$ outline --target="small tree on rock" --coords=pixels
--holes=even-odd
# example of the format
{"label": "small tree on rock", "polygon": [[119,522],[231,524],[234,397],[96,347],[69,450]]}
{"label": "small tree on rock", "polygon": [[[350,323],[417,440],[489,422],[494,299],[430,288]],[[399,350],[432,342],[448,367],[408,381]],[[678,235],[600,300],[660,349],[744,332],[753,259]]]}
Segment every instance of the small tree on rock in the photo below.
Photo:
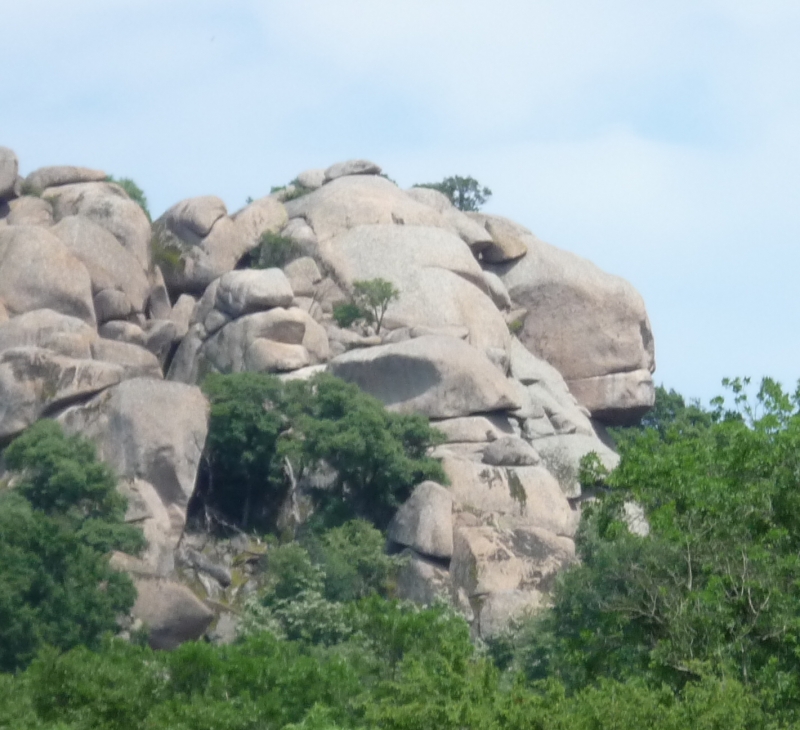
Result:
{"label": "small tree on rock", "polygon": [[390,303],[398,298],[400,293],[391,282],[380,278],[369,280],[355,281],[353,286],[355,303],[363,311],[367,322],[375,324],[376,332],[379,334],[386,311]]}
{"label": "small tree on rock", "polygon": [[463,211],[478,211],[482,205],[486,203],[493,193],[489,188],[480,184],[477,180],[470,176],[463,177],[457,175],[448,177],[437,183],[418,184],[414,186],[435,189],[447,196],[456,208]]}

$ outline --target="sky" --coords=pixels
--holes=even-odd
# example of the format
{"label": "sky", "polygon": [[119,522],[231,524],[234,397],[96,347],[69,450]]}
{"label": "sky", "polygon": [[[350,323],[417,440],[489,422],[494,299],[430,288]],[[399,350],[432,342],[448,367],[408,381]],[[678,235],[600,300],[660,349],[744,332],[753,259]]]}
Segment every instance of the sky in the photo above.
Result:
{"label": "sky", "polygon": [[494,192],[484,210],[513,218],[551,244],[586,257],[605,270],[628,279],[645,299],[656,342],[657,382],[704,401],[719,393],[725,376],[773,376],[792,389],[800,377],[800,298],[797,285],[800,259],[800,2],[789,0],[319,0],[0,0],[1,27],[0,144],[16,150],[23,175],[43,165],[77,164],[134,179],[146,193],[154,217],[179,200],[196,195],[218,194],[232,211],[305,170],[356,157],[374,160],[403,187],[456,174],[473,176]]}

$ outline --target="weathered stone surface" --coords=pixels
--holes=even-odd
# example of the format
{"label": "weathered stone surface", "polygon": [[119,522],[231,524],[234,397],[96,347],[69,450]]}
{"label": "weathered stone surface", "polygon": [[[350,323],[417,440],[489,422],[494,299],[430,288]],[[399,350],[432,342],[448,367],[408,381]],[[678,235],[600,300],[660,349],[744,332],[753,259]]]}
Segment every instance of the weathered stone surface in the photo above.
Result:
{"label": "weathered stone surface", "polygon": [[479,635],[486,640],[495,638],[512,628],[515,623],[529,616],[534,615],[548,604],[546,595],[535,589],[505,591],[489,594],[483,600],[480,608],[478,628]]}
{"label": "weathered stone surface", "polygon": [[311,169],[301,172],[296,178],[297,182],[304,187],[313,190],[322,186],[325,181],[325,169]]}
{"label": "weathered stone surface", "polygon": [[190,326],[189,332],[184,336],[171,362],[167,376],[168,380],[189,384],[197,383],[200,377],[199,366],[204,360],[200,353],[205,337],[205,331],[202,325],[195,324]]}
{"label": "weathered stone surface", "polygon": [[133,308],[130,300],[124,292],[117,289],[105,289],[96,293],[93,299],[94,306],[97,322],[100,325],[112,320],[120,320],[125,319],[133,313]]}
{"label": "weathered stone surface", "polygon": [[579,520],[579,513],[571,508],[555,477],[541,465],[509,468],[489,466],[464,459],[445,458],[442,463],[449,480],[454,502],[454,510],[464,510],[487,514],[493,512],[504,525],[538,527],[562,536],[573,537]]}
{"label": "weathered stone surface", "polygon": [[0,146],[0,200],[15,197],[15,186],[18,174],[19,165],[17,156],[11,149]]}
{"label": "weathered stone surface", "polygon": [[315,287],[323,278],[316,263],[313,258],[306,256],[294,260],[287,264],[283,269],[293,291],[295,296],[304,296],[313,297],[315,292]]}
{"label": "weathered stone surface", "polygon": [[433,208],[442,214],[446,222],[459,237],[475,251],[480,251],[492,244],[492,238],[483,225],[469,217],[454,206],[446,195],[434,189],[419,187],[414,187],[405,191],[408,196],[417,201]]}
{"label": "weathered stone surface", "polygon": [[[256,341],[262,339],[284,344],[302,346],[309,317],[306,313],[298,309],[276,308],[268,311],[244,316],[226,325],[206,341],[198,353],[215,370],[225,373],[248,371],[247,352]],[[252,355],[254,362],[266,354],[259,345]],[[311,364],[307,354],[302,358],[297,350],[293,356],[305,360],[304,365]]]}
{"label": "weathered stone surface", "polygon": [[128,506],[125,517],[126,522],[134,523],[143,531],[147,544],[143,552],[135,563],[131,557],[116,552],[112,557],[112,566],[118,569],[125,570],[134,575],[148,575],[166,577],[173,572],[175,565],[175,551],[183,531],[174,524],[169,512],[151,483],[138,479],[120,479],[116,488],[128,499]]}
{"label": "weathered stone surface", "polygon": [[446,443],[471,442],[489,442],[513,434],[513,429],[506,416],[496,414],[483,416],[471,416],[435,421],[431,422],[431,426],[442,432],[446,438]]}
{"label": "weathered stone surface", "polygon": [[23,196],[8,202],[9,211],[5,219],[9,225],[27,225],[47,227],[53,225],[53,212],[52,205],[47,201],[34,196]]}
{"label": "weathered stone surface", "polygon": [[619,464],[619,456],[595,436],[589,436],[582,434],[570,434],[568,435],[557,435],[539,439],[535,441],[536,448],[542,458],[544,464],[557,480],[565,495],[571,498],[580,496],[581,488],[578,479],[581,459],[588,453],[595,452],[604,466],[611,471]]}
{"label": "weathered stone surface", "polygon": [[96,330],[84,321],[49,309],[42,309],[29,312],[0,323],[0,352],[8,349],[20,347],[38,347],[48,349],[59,355],[81,359],[91,359],[91,346],[98,337]]}
{"label": "weathered stone surface", "polygon": [[193,296],[186,294],[182,294],[175,303],[170,312],[169,319],[176,327],[176,335],[180,340],[187,334],[189,329],[191,318],[197,303]]}
{"label": "weathered stone surface", "polygon": [[0,229],[0,298],[11,316],[39,309],[50,309],[82,319],[93,326],[95,321],[90,277],[83,263],[72,254],[62,241],[43,228],[28,226],[8,226]]}
{"label": "weathered stone surface", "polygon": [[288,307],[292,302],[294,295],[290,284],[284,273],[279,268],[265,269],[237,270],[226,273],[220,278],[216,293],[215,308],[234,318],[258,311],[279,307]]}
{"label": "weathered stone surface", "polygon": [[115,364],[121,366],[125,379],[140,377],[163,379],[163,374],[157,357],[148,350],[140,346],[126,342],[101,338],[97,338],[91,345],[91,352],[94,359]]}
{"label": "weathered stone surface", "polygon": [[378,175],[382,172],[380,166],[370,161],[362,159],[355,159],[333,164],[325,170],[324,177],[324,181],[328,182],[341,177],[357,175]]}
{"label": "weathered stone surface", "polygon": [[317,322],[314,318],[303,309],[299,309],[305,325],[305,331],[301,345],[308,351],[312,364],[317,364],[327,362],[331,356],[330,346],[327,333],[324,327]]}
{"label": "weathered stone surface", "polygon": [[312,228],[301,218],[294,218],[289,220],[285,227],[281,230],[280,235],[290,239],[295,242],[303,253],[310,256],[316,253],[318,244],[317,237]]}
{"label": "weathered stone surface", "polygon": [[329,367],[332,374],[359,385],[362,389],[380,399],[392,410],[405,413],[418,412],[433,418],[448,418],[520,407],[509,382],[482,353],[464,342],[455,338],[430,336],[412,339],[405,342],[349,352],[332,360]]}
{"label": "weathered stone surface", "polygon": [[391,281],[400,293],[399,298],[388,306],[384,322],[387,330],[406,326],[449,327],[468,327],[470,343],[482,349],[489,347],[506,348],[511,338],[502,316],[484,289],[486,285],[483,273],[466,244],[447,230],[409,225],[371,225],[357,227],[320,245],[320,257],[339,283],[352,291],[354,281],[381,278]]}
{"label": "weathered stone surface", "polygon": [[103,182],[107,177],[105,172],[82,167],[70,166],[49,166],[40,168],[30,173],[25,179],[25,187],[33,190],[42,191],[52,187],[78,183]]}
{"label": "weathered stone surface", "polygon": [[146,378],[133,378],[106,390],[85,404],[68,409],[58,419],[69,433],[78,433],[93,440],[97,446],[99,457],[111,466],[120,477],[143,479],[151,483],[157,491],[162,502],[178,524],[182,524],[188,499],[193,493],[199,463],[207,431],[208,404],[199,388],[178,383]]}
{"label": "weathered stone surface", "polygon": [[383,224],[398,224],[449,228],[442,214],[428,206],[417,202],[391,182],[380,176],[345,176],[327,184],[315,191],[285,204],[290,219],[302,218],[313,230],[320,244],[357,226]]}
{"label": "weathered stone surface", "polygon": [[487,526],[472,527],[456,527],[454,534],[454,548],[450,571],[454,587],[464,589],[470,598],[507,591],[539,589],[546,590],[558,571],[573,561],[575,556],[574,543],[569,538],[559,537],[544,529],[531,527],[502,530]]}
{"label": "weathered stone surface", "polygon": [[387,536],[389,540],[400,545],[411,548],[418,553],[437,558],[450,558],[453,550],[452,497],[448,489],[430,480],[416,486],[410,497],[398,510],[388,528]]}
{"label": "weathered stone surface", "polygon": [[166,320],[153,320],[146,323],[144,331],[144,346],[158,358],[160,362],[164,362],[173,344],[179,340],[176,326],[172,321]]}
{"label": "weathered stone surface", "polygon": [[510,309],[511,305],[510,297],[506,288],[502,281],[494,272],[484,271],[483,274],[487,289],[492,300],[499,309],[504,310]]}
{"label": "weathered stone surface", "polygon": [[51,233],[59,238],[74,256],[84,264],[91,278],[93,294],[108,289],[117,289],[127,296],[133,312],[143,312],[150,288],[145,271],[131,252],[124,248],[110,232],[91,220],[82,216],[69,216],[62,219],[50,229]]}
{"label": "weathered stone surface", "polygon": [[244,353],[244,370],[251,372],[283,372],[297,370],[309,366],[311,362],[308,351],[301,345],[294,345],[260,338],[253,341]]}
{"label": "weathered stone surface", "polygon": [[87,397],[121,381],[123,376],[123,369],[116,365],[88,360],[78,360],[57,355],[49,350],[28,347],[7,349],[0,354],[0,438],[6,438],[19,433],[32,424],[46,413],[82,397]]}
{"label": "weathered stone surface", "polygon": [[573,254],[564,252],[535,238],[527,243],[529,253],[517,261],[492,268],[503,280],[514,303],[529,311],[519,338],[526,348],[555,367],[567,381],[577,380],[620,372],[654,369],[653,341],[649,323],[642,299],[632,286],[621,278],[607,274],[591,263]]}
{"label": "weathered stone surface", "polygon": [[655,390],[650,370],[641,370],[606,375],[569,381],[569,388],[580,404],[589,410],[594,418],[608,425],[628,425],[637,423],[646,412],[652,408],[655,402]]}
{"label": "weathered stone surface", "polygon": [[165,650],[174,649],[182,643],[200,638],[211,623],[215,614],[185,586],[173,581],[155,578],[136,578],[135,583],[137,591],[137,599],[132,611],[133,616],[149,628],[149,643],[151,648]]}
{"label": "weathered stone surface", "polygon": [[475,221],[481,224],[489,234],[491,239],[490,243],[479,250],[482,260],[488,263],[499,263],[511,261],[518,259],[527,253],[529,242],[536,240],[532,233],[525,228],[503,217],[479,213],[469,213],[468,215]]}
{"label": "weathered stone surface", "polygon": [[404,600],[410,600],[421,605],[429,605],[442,600],[448,600],[451,589],[450,572],[440,563],[426,558],[416,553],[412,550],[405,550],[402,554],[405,560],[397,575],[396,584],[397,597]]}
{"label": "weathered stone surface", "polygon": [[201,239],[209,233],[216,221],[227,215],[227,209],[224,202],[216,196],[200,196],[181,201],[169,208],[160,218],[180,238],[190,243],[199,244]]}
{"label": "weathered stone surface", "polygon": [[118,184],[106,182],[90,182],[47,188],[42,196],[53,201],[55,221],[71,215],[79,215],[89,218],[113,234],[124,248],[138,261],[141,268],[147,270],[150,265],[150,248],[151,232],[150,223],[141,207],[131,199]]}
{"label": "weathered stone surface", "polygon": [[170,319],[172,311],[171,302],[161,268],[157,264],[153,268],[151,276],[151,284],[147,306],[149,315],[151,319],[165,320]]}
{"label": "weathered stone surface", "polygon": [[516,436],[507,435],[500,438],[489,444],[484,451],[483,458],[484,463],[494,466],[533,466],[542,461],[535,449],[524,440]]}
{"label": "weathered stone surface", "polygon": [[282,204],[273,198],[267,197],[255,201],[236,213],[233,217],[223,216],[216,220],[207,234],[201,238],[186,226],[170,227],[170,220],[164,215],[153,224],[154,243],[167,285],[173,293],[201,294],[211,282],[235,268],[242,258],[256,247],[263,233],[280,231],[287,223],[288,217]]}
{"label": "weathered stone surface", "polygon": [[98,329],[99,337],[117,341],[130,343],[138,346],[145,347],[146,341],[146,336],[142,328],[132,322],[117,320],[112,320],[101,325]]}

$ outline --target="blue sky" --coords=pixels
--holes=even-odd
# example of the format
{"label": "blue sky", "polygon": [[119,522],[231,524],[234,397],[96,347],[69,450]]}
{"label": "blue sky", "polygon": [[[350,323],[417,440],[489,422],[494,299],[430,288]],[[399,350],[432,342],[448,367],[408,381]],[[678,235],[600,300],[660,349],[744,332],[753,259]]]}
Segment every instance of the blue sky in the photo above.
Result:
{"label": "blue sky", "polygon": [[792,386],[800,377],[800,245],[800,4],[795,0],[493,0],[148,0],[4,1],[2,10],[0,143],[16,150],[24,173],[46,164],[81,164],[137,180],[156,215],[181,198],[203,194],[219,194],[232,210],[306,169],[353,157],[372,158],[403,186],[456,174],[471,174],[495,191],[487,210],[514,218],[551,243],[577,253],[630,280],[645,298],[656,338],[657,381],[704,400],[719,392],[722,376],[771,375]]}

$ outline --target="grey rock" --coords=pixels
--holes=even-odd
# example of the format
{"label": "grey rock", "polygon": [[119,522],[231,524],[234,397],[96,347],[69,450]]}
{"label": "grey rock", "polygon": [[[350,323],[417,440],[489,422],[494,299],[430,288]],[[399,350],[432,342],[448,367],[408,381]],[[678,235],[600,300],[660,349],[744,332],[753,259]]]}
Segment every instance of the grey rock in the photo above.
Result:
{"label": "grey rock", "polygon": [[525,256],[528,250],[529,241],[535,240],[533,234],[523,227],[503,217],[479,213],[470,213],[469,216],[483,226],[491,237],[491,243],[479,250],[482,260],[488,263],[500,263],[515,260]]}
{"label": "grey rock", "polygon": [[482,225],[469,217],[454,206],[446,195],[434,189],[419,187],[415,187],[404,191],[412,199],[429,206],[441,213],[446,222],[473,251],[480,251],[492,244],[492,237]]}
{"label": "grey rock", "polygon": [[53,225],[53,209],[51,204],[46,200],[33,196],[22,196],[8,202],[8,213],[5,219],[9,225],[29,225],[47,227]]}
{"label": "grey rock", "polygon": [[332,165],[325,170],[324,177],[324,181],[328,182],[344,176],[361,175],[378,175],[382,172],[380,166],[370,161],[362,159],[353,159]]}
{"label": "grey rock", "polygon": [[313,190],[319,188],[324,184],[326,171],[323,169],[310,169],[302,172],[296,177],[297,182],[304,187]]}
{"label": "grey rock", "polygon": [[114,364],[63,357],[44,348],[9,348],[0,354],[0,439],[18,434],[48,412],[68,404],[80,398],[87,397],[120,382],[123,376],[122,368]]}
{"label": "grey rock", "polygon": [[388,528],[387,535],[389,540],[402,546],[409,547],[423,555],[439,558],[450,558],[453,550],[453,529],[451,516],[453,500],[449,491],[444,487],[431,481],[426,481],[416,486],[410,497],[397,511]]}
{"label": "grey rock", "polygon": [[172,308],[168,319],[175,325],[178,339],[182,339],[188,332],[192,315],[197,303],[195,299],[190,295],[182,293]]}
{"label": "grey rock", "polygon": [[522,439],[515,436],[504,436],[494,441],[484,450],[483,459],[484,463],[495,466],[533,466],[540,462],[541,458],[533,447]]}
{"label": "grey rock", "polygon": [[454,418],[436,421],[432,421],[430,425],[443,433],[446,438],[446,443],[473,442],[492,442],[504,436],[513,435],[513,429],[506,416],[495,414]]}
{"label": "grey rock", "polygon": [[117,289],[104,289],[95,294],[93,299],[94,307],[98,324],[101,325],[112,320],[123,320],[129,317],[133,312],[133,306],[129,298],[124,292]]}
{"label": "grey rock", "polygon": [[91,280],[86,268],[59,239],[43,228],[28,226],[7,226],[0,229],[0,298],[11,316],[39,309],[50,309],[82,319],[91,325],[95,325]]}
{"label": "grey rock", "polygon": [[15,192],[15,187],[18,174],[19,165],[17,156],[11,149],[0,146],[0,200],[16,197]]}
{"label": "grey rock", "polygon": [[439,562],[430,560],[416,553],[412,550],[406,550],[401,554],[405,561],[398,572],[396,583],[397,597],[404,600],[410,600],[418,604],[428,606],[440,601],[447,601],[451,592],[451,585],[449,571]]}
{"label": "grey rock", "polygon": [[637,424],[643,415],[652,408],[655,402],[655,389],[650,371],[641,369],[633,371],[617,373],[569,381],[569,387],[579,403],[591,412],[592,417],[605,424],[616,426]]}
{"label": "grey rock", "polygon": [[131,343],[101,338],[97,338],[91,345],[91,352],[94,359],[115,364],[121,366],[125,379],[140,377],[163,379],[163,374],[157,357],[145,348]]}
{"label": "grey rock", "polygon": [[479,617],[479,635],[485,640],[490,640],[498,637],[511,630],[524,619],[535,615],[548,605],[547,596],[535,589],[526,590],[511,590],[488,594],[481,605]]}
{"label": "grey rock", "polygon": [[0,323],[0,352],[16,347],[38,347],[48,349],[59,355],[81,359],[91,359],[91,345],[99,338],[96,330],[81,319],[47,309],[42,309],[29,312]]}
{"label": "grey rock", "polygon": [[216,221],[227,215],[227,209],[224,202],[216,196],[201,196],[180,201],[168,209],[161,218],[178,237],[188,242],[200,243],[200,239],[208,235]]}
{"label": "grey rock", "polygon": [[290,306],[294,296],[291,286],[282,270],[275,268],[230,271],[220,278],[216,293],[215,308],[234,318],[257,311],[280,307]]}
{"label": "grey rock", "polygon": [[151,233],[150,222],[141,207],[131,199],[118,184],[106,182],[88,182],[47,188],[42,196],[51,201],[54,209],[54,217],[57,222],[66,216],[77,215],[89,218],[115,236],[120,243],[138,262],[142,269],[147,270],[150,265],[150,249]]}
{"label": "grey rock", "polygon": [[171,302],[161,268],[157,265],[154,265],[152,275],[152,282],[148,297],[148,310],[151,318],[161,320],[167,320],[171,318],[172,310]]}
{"label": "grey rock", "polygon": [[421,413],[431,418],[449,418],[516,408],[520,406],[508,381],[482,353],[464,342],[451,337],[422,337],[399,343],[352,351],[333,359],[329,364],[330,373],[356,384],[385,403],[390,410],[406,413]]}
{"label": "grey rock", "polygon": [[284,267],[284,272],[295,296],[304,296],[313,297],[315,293],[315,287],[323,278],[316,263],[313,258],[306,256],[292,261]]}
{"label": "grey rock", "polygon": [[146,336],[142,328],[131,322],[119,320],[112,320],[101,325],[98,329],[99,337],[117,341],[130,343],[139,346],[144,347],[146,342]]}
{"label": "grey rock", "polygon": [[25,187],[34,190],[43,191],[51,187],[77,183],[101,182],[106,180],[106,173],[102,171],[73,166],[50,166],[40,168],[30,173],[25,179]]}
{"label": "grey rock", "polygon": [[565,495],[571,498],[575,498],[581,496],[581,487],[578,479],[581,459],[587,454],[595,452],[606,469],[613,470],[619,463],[620,456],[604,444],[595,436],[589,436],[582,434],[568,434],[542,438],[535,441],[536,448],[548,470],[554,475]]}
{"label": "grey rock", "polygon": [[510,297],[506,288],[501,279],[495,273],[488,271],[484,271],[483,274],[487,289],[492,300],[499,309],[504,310],[509,310],[512,306]]}

